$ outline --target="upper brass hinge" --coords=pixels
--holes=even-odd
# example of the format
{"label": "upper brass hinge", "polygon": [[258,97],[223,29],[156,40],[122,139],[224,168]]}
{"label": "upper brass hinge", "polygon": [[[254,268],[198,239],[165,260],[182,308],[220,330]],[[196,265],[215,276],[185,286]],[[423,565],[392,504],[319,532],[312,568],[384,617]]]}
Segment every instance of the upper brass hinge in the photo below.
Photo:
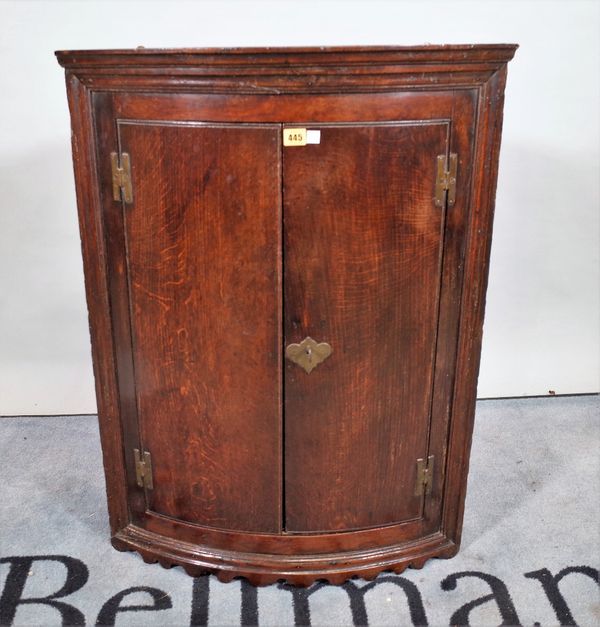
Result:
{"label": "upper brass hinge", "polygon": [[150,453],[146,451],[141,454],[138,448],[134,449],[134,454],[136,474],[136,481],[138,486],[147,489],[153,489],[152,466]]}
{"label": "upper brass hinge", "polygon": [[131,176],[130,157],[128,153],[123,153],[119,154],[115,152],[111,152],[112,181],[113,193],[113,200],[128,203],[133,203],[133,198]]}
{"label": "upper brass hinge", "polygon": [[435,205],[438,207],[443,207],[446,201],[449,208],[455,204],[456,189],[457,169],[457,153],[450,153],[448,161],[445,155],[437,155],[437,172],[435,188]]}
{"label": "upper brass hinge", "polygon": [[433,454],[425,459],[421,458],[417,459],[417,472],[414,495],[419,496],[426,495],[431,493],[433,481],[434,458]]}

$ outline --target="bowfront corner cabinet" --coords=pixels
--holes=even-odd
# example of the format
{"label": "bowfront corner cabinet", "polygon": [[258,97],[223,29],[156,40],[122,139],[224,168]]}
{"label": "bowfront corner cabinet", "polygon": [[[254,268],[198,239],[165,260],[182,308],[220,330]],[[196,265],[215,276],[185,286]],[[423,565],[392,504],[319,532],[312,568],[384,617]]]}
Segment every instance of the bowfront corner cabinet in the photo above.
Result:
{"label": "bowfront corner cabinet", "polygon": [[515,45],[456,45],[452,46],[63,51],[56,54],[65,71],[72,122],[72,140],[101,437],[113,544],[117,549],[138,551],[146,561],[183,566],[189,574],[216,573],[223,582],[242,575],[257,585],[283,580],[302,586],[321,578],[336,584],[356,575],[370,580],[380,572],[422,566],[428,558],[454,556],[459,546],[475,403],[507,63],[515,53]]}

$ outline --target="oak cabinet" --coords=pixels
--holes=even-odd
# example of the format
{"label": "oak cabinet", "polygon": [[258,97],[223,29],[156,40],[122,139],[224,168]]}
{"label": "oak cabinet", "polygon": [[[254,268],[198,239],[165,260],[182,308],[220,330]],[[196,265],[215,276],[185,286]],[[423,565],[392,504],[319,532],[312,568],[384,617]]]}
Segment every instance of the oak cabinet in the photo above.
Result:
{"label": "oak cabinet", "polygon": [[338,583],[354,575],[370,578],[382,570],[421,566],[428,557],[454,555],[459,544],[474,407],[493,210],[506,66],[516,48],[510,45],[386,48],[68,51],[56,53],[66,71],[73,130],[73,151],[107,492],[114,546],[167,566],[181,564],[191,575],[214,571],[223,581],[241,575],[260,585],[282,579],[304,586],[319,578]]}

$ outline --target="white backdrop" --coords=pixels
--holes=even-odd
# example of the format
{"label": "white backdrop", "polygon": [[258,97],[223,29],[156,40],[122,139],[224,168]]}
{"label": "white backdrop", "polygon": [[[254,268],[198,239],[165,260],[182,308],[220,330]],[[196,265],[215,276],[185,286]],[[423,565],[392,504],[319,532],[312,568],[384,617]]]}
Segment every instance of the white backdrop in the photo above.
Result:
{"label": "white backdrop", "polygon": [[2,64],[0,111],[0,415],[80,413],[95,412],[95,405],[71,162],[69,120],[62,72],[53,56],[54,49],[197,46],[465,43],[519,43],[521,47],[509,68],[494,238],[479,391],[479,397],[592,392],[599,390],[599,149],[600,3],[579,1],[374,2],[327,1],[114,2],[86,1],[45,1],[0,2],[0,52]]}

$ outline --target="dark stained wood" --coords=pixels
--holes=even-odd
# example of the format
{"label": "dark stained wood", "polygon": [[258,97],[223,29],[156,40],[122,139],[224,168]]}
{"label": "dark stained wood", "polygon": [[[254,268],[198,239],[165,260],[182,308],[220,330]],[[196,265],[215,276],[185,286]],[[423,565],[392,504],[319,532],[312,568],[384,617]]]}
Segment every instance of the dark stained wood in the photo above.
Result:
{"label": "dark stained wood", "polygon": [[[283,94],[276,97],[262,95],[175,93],[119,93],[114,96],[115,116],[130,119],[162,119],[165,110],[169,111],[169,120],[178,121],[198,120],[239,123],[263,123],[282,122],[300,124],[308,120],[317,123],[334,123],[363,121],[426,120],[452,119],[457,98],[462,102],[472,100],[473,89],[452,90],[442,89],[436,91],[433,101],[429,92],[417,91],[401,91],[392,93],[360,94],[360,98],[354,93],[298,95]],[[281,112],[285,110],[285,121]]]}
{"label": "dark stained wood", "polygon": [[515,45],[470,45],[382,47],[223,49],[66,51],[57,52],[58,61],[69,71],[74,71],[82,82],[90,87],[122,90],[124,83],[127,91],[144,90],[217,93],[224,92],[277,94],[288,93],[322,93],[398,91],[398,87],[431,89],[440,85],[476,86],[486,81],[515,54]]}
{"label": "dark stained wood", "polygon": [[[454,206],[445,213],[444,238],[436,355],[431,416],[429,451],[437,460],[447,460],[448,428],[452,413],[453,389],[459,373],[456,369],[456,355],[460,317],[460,303],[470,206],[473,158],[473,148],[477,107],[477,92],[459,92],[454,99],[448,151],[458,154],[458,173],[456,200]],[[433,490],[424,503],[424,518],[438,529],[443,513],[443,505],[446,498],[445,468],[438,468],[433,477]]]}
{"label": "dark stained wood", "polygon": [[285,514],[287,531],[345,530],[384,525],[420,517],[422,499],[414,494],[416,460],[427,456],[441,271],[443,210],[433,204],[437,155],[447,154],[448,122],[415,123],[321,126],[321,144],[284,150],[284,239],[285,343],[298,342],[307,336],[331,344],[334,353],[310,375],[288,360],[285,369]]}
{"label": "dark stained wood", "polygon": [[[139,427],[137,423],[137,408],[133,356],[131,348],[131,327],[127,269],[127,258],[125,240],[124,213],[121,203],[114,201],[112,191],[112,176],[110,159],[98,159],[97,167],[101,214],[106,250],[106,266],[112,335],[115,348],[114,357],[117,383],[120,420],[125,453],[123,461],[126,469],[127,487],[128,516],[133,518],[145,510],[147,505],[144,492],[136,483],[135,461],[131,451],[135,448],[139,448]],[[103,92],[92,94],[93,112],[96,128],[96,140],[98,147],[98,154],[109,155],[118,142],[114,120],[115,116],[111,95]]]}
{"label": "dark stained wood", "polygon": [[93,112],[90,93],[74,75],[66,77],[72,132],[71,138],[76,187],[76,193],[83,262],[84,266],[86,298],[88,310],[99,426],[107,491],[107,500],[111,532],[113,536],[129,524],[128,499],[117,375],[110,307],[105,235],[102,217],[96,156],[96,138],[93,122]]}
{"label": "dark stained wood", "polygon": [[120,122],[119,127],[120,150],[129,153],[133,164],[134,202],[124,208],[137,409],[142,446],[153,454],[154,488],[150,493],[150,509],[172,517],[214,527],[276,533],[280,527],[280,418],[279,379],[280,361],[279,233],[280,191],[278,174],[280,126],[195,126]]}
{"label": "dark stained wood", "polygon": [[[112,542],[115,548],[122,551],[136,550],[147,563],[158,563],[167,568],[176,564],[182,566],[188,574],[194,577],[213,572],[221,582],[230,582],[235,576],[243,576],[255,585],[270,585],[282,578],[295,585],[306,586],[313,584],[316,578],[340,585],[352,575],[371,580],[383,571],[401,573],[408,567],[420,569],[431,556],[448,558],[456,553],[456,545],[441,533],[423,535],[419,541],[399,544],[391,544],[380,550],[367,549],[349,553],[338,550],[336,542],[340,534],[330,535],[329,544],[332,552],[306,555],[297,553],[288,554],[268,551],[266,547],[277,547],[282,536],[273,536],[272,541],[258,544],[258,536],[253,537],[260,550],[254,554],[225,550],[206,550],[206,545],[202,546],[171,541],[167,536],[147,531],[137,526],[129,525],[114,536]],[[382,528],[381,535],[387,535],[387,528]],[[296,539],[304,540],[305,536],[296,536]]]}
{"label": "dark stained wood", "polygon": [[462,286],[459,327],[459,338],[455,368],[457,375],[454,383],[452,417],[448,442],[446,492],[442,518],[444,532],[460,545],[476,397],[480,358],[493,221],[502,124],[502,116],[507,69],[504,65],[481,89],[478,102],[476,137],[473,164],[472,186],[464,271]]}
{"label": "dark stained wood", "polygon": [[[73,130],[73,152],[111,529],[115,548],[138,551],[146,561],[183,565],[191,575],[214,571],[225,582],[240,574],[261,585],[282,579],[304,586],[321,577],[337,584],[354,575],[372,579],[379,571],[421,567],[428,557],[454,555],[460,541],[484,307],[506,70],[516,45],[207,50],[65,51],[56,54],[66,71]],[[460,155],[456,205],[449,209],[432,207],[433,175],[425,163],[440,150]],[[332,356],[309,375],[282,359],[283,331],[292,343],[309,334],[334,346]],[[112,201],[109,153],[121,149],[134,154],[134,205]],[[280,149],[280,125],[305,121],[322,129],[321,145]],[[432,492],[422,500],[412,495],[415,456],[436,455]],[[145,491],[136,486],[132,447],[152,450],[155,488]],[[281,368],[285,369],[285,415],[282,421]],[[194,368],[203,358],[210,363],[200,377]],[[248,331],[248,344],[236,339]],[[282,253],[286,282],[281,283]]]}

